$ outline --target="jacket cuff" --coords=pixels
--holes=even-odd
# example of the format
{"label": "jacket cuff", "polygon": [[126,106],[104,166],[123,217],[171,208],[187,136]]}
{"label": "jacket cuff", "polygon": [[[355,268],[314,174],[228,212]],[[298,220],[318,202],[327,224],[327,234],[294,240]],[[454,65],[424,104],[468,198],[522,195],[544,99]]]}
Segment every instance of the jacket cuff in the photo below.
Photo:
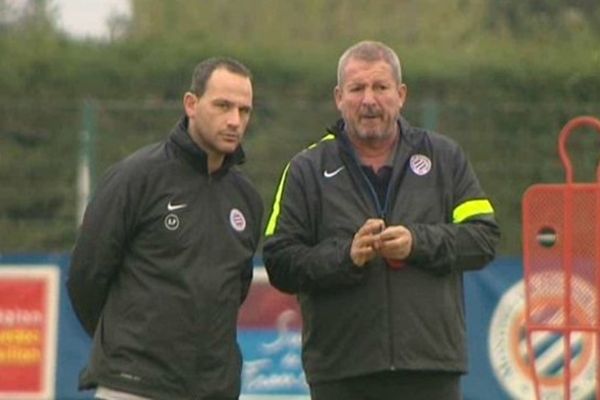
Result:
{"label": "jacket cuff", "polygon": [[351,238],[344,247],[342,255],[341,265],[344,270],[348,271],[350,275],[359,278],[363,276],[367,267],[362,265],[362,267],[355,265],[351,257],[350,252],[352,240]]}
{"label": "jacket cuff", "polygon": [[406,259],[407,263],[421,269],[426,270],[436,275],[443,275],[452,271],[443,253],[442,255],[434,242],[432,243],[426,239],[428,233],[427,226],[415,224],[415,225],[405,227],[411,232],[412,238],[412,247],[410,255]]}
{"label": "jacket cuff", "polygon": [[423,262],[427,260],[427,254],[426,249],[423,249],[418,246],[420,244],[420,240],[414,226],[409,226],[405,225],[411,234],[412,239],[411,246],[411,250],[408,256],[405,261],[410,264],[418,264]]}

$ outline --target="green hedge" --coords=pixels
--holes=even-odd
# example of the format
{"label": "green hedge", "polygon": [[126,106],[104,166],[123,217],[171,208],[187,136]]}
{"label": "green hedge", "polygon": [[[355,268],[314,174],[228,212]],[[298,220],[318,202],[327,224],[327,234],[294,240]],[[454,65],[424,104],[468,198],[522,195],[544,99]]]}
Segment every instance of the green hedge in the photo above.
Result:
{"label": "green hedge", "polygon": [[[25,251],[62,251],[70,249],[75,236],[76,202],[76,177],[84,99],[94,99],[97,133],[95,146],[97,173],[139,146],[162,138],[181,113],[180,100],[189,83],[192,68],[200,59],[217,54],[232,55],[244,60],[255,72],[255,112],[246,143],[249,161],[245,167],[258,185],[268,208],[281,168],[293,154],[319,138],[337,115],[332,99],[337,57],[349,42],[311,47],[263,47],[246,43],[217,44],[205,38],[153,38],[110,43],[73,42],[56,35],[21,35],[3,33],[0,37],[0,174],[0,252]],[[519,43],[482,37],[474,45],[443,48],[399,45],[409,97],[405,113],[413,124],[428,126],[457,139],[467,151],[487,192],[493,199],[503,231],[501,254],[520,255],[520,199],[525,188],[537,182],[555,182],[564,180],[555,148],[558,131],[572,117],[584,114],[600,116],[600,54],[591,40]],[[598,146],[596,135],[579,135],[574,139],[573,154],[582,179],[593,180]]]}

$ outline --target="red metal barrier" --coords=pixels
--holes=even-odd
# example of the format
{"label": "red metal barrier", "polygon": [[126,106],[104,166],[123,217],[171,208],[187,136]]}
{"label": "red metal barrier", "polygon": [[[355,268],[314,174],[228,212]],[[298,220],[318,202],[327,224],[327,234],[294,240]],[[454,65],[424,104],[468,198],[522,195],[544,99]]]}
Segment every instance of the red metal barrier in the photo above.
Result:
{"label": "red metal barrier", "polygon": [[[569,121],[560,132],[558,144],[560,158],[565,170],[565,184],[536,184],[527,189],[523,197],[523,255],[526,308],[525,317],[527,350],[536,397],[542,399],[544,388],[563,386],[564,399],[569,400],[573,396],[572,377],[579,375],[588,363],[595,362],[596,389],[600,378],[600,369],[598,365],[600,347],[600,164],[597,169],[597,183],[574,183],[573,170],[566,148],[566,142],[571,133],[582,127],[593,127],[600,133],[600,119],[584,116]],[[600,399],[600,393],[596,390],[596,399]]]}

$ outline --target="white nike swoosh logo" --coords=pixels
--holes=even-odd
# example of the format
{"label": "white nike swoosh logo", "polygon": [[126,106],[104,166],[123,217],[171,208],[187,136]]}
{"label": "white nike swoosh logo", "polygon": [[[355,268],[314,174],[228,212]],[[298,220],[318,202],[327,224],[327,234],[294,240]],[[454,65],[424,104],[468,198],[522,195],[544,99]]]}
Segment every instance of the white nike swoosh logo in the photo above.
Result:
{"label": "white nike swoosh logo", "polygon": [[172,211],[180,209],[187,207],[187,204],[184,203],[180,204],[171,204],[171,202],[169,202],[167,206],[168,211]]}
{"label": "white nike swoosh logo", "polygon": [[323,172],[323,176],[326,178],[330,178],[336,175],[346,167],[342,166],[337,169],[333,171],[330,172],[326,170]]}

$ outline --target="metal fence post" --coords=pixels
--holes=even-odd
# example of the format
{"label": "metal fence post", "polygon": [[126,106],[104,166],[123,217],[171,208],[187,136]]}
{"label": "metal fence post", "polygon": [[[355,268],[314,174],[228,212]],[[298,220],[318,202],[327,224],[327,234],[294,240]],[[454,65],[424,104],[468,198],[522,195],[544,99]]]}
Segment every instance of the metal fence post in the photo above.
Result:
{"label": "metal fence post", "polygon": [[94,185],[95,171],[95,159],[94,154],[95,146],[96,124],[96,114],[97,112],[96,105],[93,100],[84,100],[82,112],[82,127],[79,138],[80,142],[80,150],[78,170],[77,191],[78,195],[77,204],[78,209],[77,216],[77,226],[81,224],[86,207],[91,195],[91,189]]}

